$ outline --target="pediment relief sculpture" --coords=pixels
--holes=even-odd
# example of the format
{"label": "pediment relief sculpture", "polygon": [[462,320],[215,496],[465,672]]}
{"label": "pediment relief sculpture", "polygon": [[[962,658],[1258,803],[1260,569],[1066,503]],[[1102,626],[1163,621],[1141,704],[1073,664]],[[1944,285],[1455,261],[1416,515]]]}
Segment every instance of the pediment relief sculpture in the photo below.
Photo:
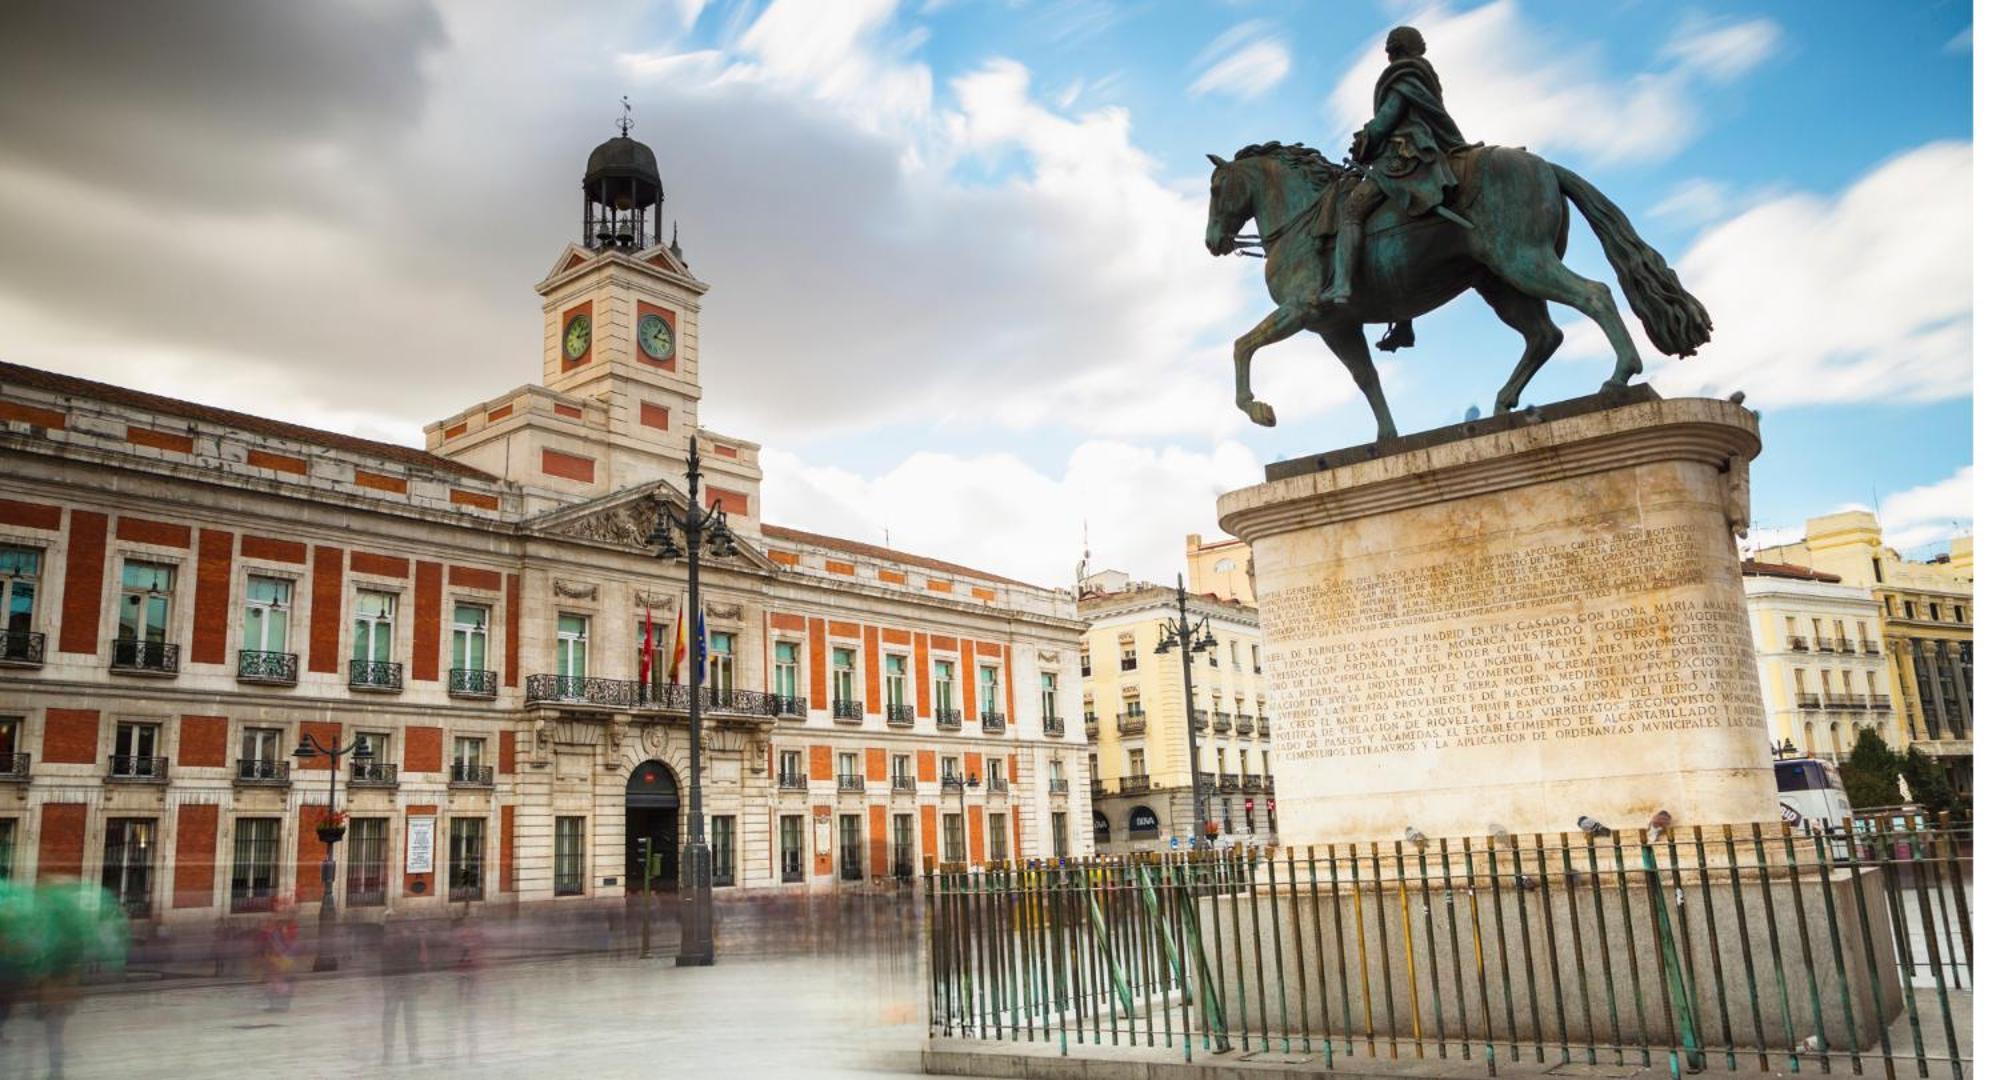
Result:
{"label": "pediment relief sculpture", "polygon": [[559,596],[570,599],[581,600],[596,600],[599,588],[594,584],[572,582],[556,579],[553,583],[553,591]]}

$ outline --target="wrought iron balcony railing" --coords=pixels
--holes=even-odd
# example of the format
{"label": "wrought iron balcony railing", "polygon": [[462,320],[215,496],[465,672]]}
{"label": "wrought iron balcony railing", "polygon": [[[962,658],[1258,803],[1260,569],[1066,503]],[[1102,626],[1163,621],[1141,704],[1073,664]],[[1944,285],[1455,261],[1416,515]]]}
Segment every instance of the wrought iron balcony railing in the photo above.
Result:
{"label": "wrought iron balcony railing", "polygon": [[778,773],[777,785],[780,790],[787,790],[804,791],[807,787],[807,776],[802,773],[782,773]]}
{"label": "wrought iron balcony railing", "polygon": [[1067,778],[1061,777],[1052,777],[1049,781],[1049,793],[1053,795],[1066,795],[1069,791],[1069,786]]}
{"label": "wrought iron balcony railing", "polygon": [[0,754],[0,782],[22,782],[29,778],[33,755],[23,752]]}
{"label": "wrought iron balcony railing", "polygon": [[1870,709],[1887,711],[1890,707],[1890,695],[1884,693],[1868,694]]}
{"label": "wrought iron balcony railing", "polygon": [[914,775],[908,774],[897,774],[891,776],[891,788],[894,793],[914,793],[916,789],[916,779]]}
{"label": "wrought iron balcony railing", "polygon": [[1808,640],[1805,636],[1799,635],[1789,635],[1789,646],[1792,651],[1803,652],[1809,651],[1810,645]]}
{"label": "wrought iron balcony railing", "polygon": [[1805,692],[1798,694],[1798,703],[1800,708],[1811,710],[1821,709],[1821,699],[1818,693]]}
{"label": "wrought iron balcony railing", "polygon": [[886,720],[889,726],[908,728],[914,726],[915,718],[915,711],[914,706],[907,704],[890,704],[885,707]]}
{"label": "wrought iron balcony railing", "polygon": [[1218,779],[1218,790],[1222,792],[1234,792],[1240,789],[1239,777],[1233,773],[1221,773]]}
{"label": "wrought iron balcony railing", "polygon": [[1010,789],[1010,783],[1005,776],[997,775],[990,775],[987,780],[987,789],[990,794],[1001,795],[1007,794]]}
{"label": "wrought iron balcony railing", "polygon": [[365,762],[351,762],[349,768],[349,786],[395,787],[398,782],[398,768],[396,764],[370,760]]}
{"label": "wrought iron balcony railing", "polygon": [[771,715],[785,718],[804,719],[807,712],[807,704],[804,698],[791,695],[771,694],[769,698]]}
{"label": "wrought iron balcony railing", "polygon": [[1190,726],[1197,733],[1205,730],[1209,722],[1210,716],[1207,710],[1195,709],[1190,716]]}
{"label": "wrought iron balcony railing", "polygon": [[1216,734],[1229,734],[1232,729],[1231,714],[1218,712],[1213,715],[1212,729]]}
{"label": "wrought iron balcony railing", "polygon": [[298,677],[298,657],[296,653],[250,650],[239,650],[237,679],[241,682],[275,685],[295,685]]}
{"label": "wrought iron balcony railing", "polygon": [[965,785],[963,777],[953,774],[945,774],[940,781],[940,787],[942,792],[954,792],[964,790]]}
{"label": "wrought iron balcony railing", "polygon": [[1143,711],[1122,713],[1118,714],[1118,730],[1121,735],[1142,734],[1146,729],[1146,716]]}
{"label": "wrought iron balcony railing", "polygon": [[841,722],[860,723],[864,717],[864,709],[862,701],[850,699],[835,699],[832,704],[832,715],[834,720]]}
{"label": "wrought iron balcony railing", "polygon": [[1201,790],[1206,791],[1213,791],[1215,782],[1215,773],[1208,771],[1202,771],[1197,773],[1197,782]]}
{"label": "wrought iron balcony railing", "polygon": [[130,639],[117,639],[112,644],[111,670],[120,672],[165,675],[177,674],[180,662],[179,648],[177,644]]}
{"label": "wrought iron balcony railing", "polygon": [[290,783],[290,761],[275,759],[243,758],[237,761],[235,780],[238,784],[282,786]]}
{"label": "wrought iron balcony railing", "polygon": [[1065,734],[1065,721],[1061,716],[1045,715],[1042,720],[1042,728],[1045,736],[1060,738]]}
{"label": "wrought iron balcony railing", "polygon": [[940,707],[934,713],[937,731],[957,731],[962,729],[962,715],[958,710]]}
{"label": "wrought iron balcony railing", "polygon": [[1137,661],[1135,656],[1131,657],[1121,657],[1119,668],[1121,672],[1135,671],[1137,667]]}
{"label": "wrought iron balcony railing", "polygon": [[1260,716],[1256,720],[1256,732],[1261,737],[1268,737],[1271,733],[1271,726],[1269,718]]}
{"label": "wrought iron balcony railing", "polygon": [[1095,713],[1086,713],[1084,717],[1084,731],[1087,738],[1096,739],[1099,733],[1099,722]]}
{"label": "wrought iron balcony railing", "polygon": [[492,787],[494,783],[494,766],[459,762],[453,762],[450,767],[449,784],[453,786],[468,787]]}
{"label": "wrought iron balcony railing", "polygon": [[1249,735],[1255,732],[1256,726],[1254,717],[1246,714],[1238,714],[1235,719],[1235,732],[1240,735]]}
{"label": "wrought iron balcony railing", "polygon": [[1835,647],[1837,652],[1848,654],[1853,654],[1855,650],[1854,644],[1846,639],[1836,639]]}
{"label": "wrought iron balcony railing", "polygon": [[1150,790],[1151,786],[1150,777],[1144,773],[1136,773],[1122,778],[1120,782],[1120,793],[1141,792]]}
{"label": "wrought iron balcony railing", "polygon": [[397,662],[362,660],[351,660],[349,688],[377,692],[397,692],[403,689],[402,665]]}
{"label": "wrought iron balcony railing", "polygon": [[1004,734],[1006,727],[1006,718],[1004,714],[996,712],[982,712],[980,716],[981,728],[985,734]]}
{"label": "wrought iron balcony railing", "polygon": [[161,756],[111,755],[109,779],[164,783],[167,779],[168,758]]}
{"label": "wrought iron balcony railing", "polygon": [[1264,778],[1259,775],[1245,774],[1242,778],[1242,787],[1243,791],[1251,793],[1263,791]]}
{"label": "wrought iron balcony railing", "polygon": [[1861,651],[1867,655],[1880,655],[1881,651],[1879,643],[1871,640],[1864,640],[1860,643]]}
{"label": "wrought iron balcony railing", "polygon": [[496,672],[482,669],[452,668],[449,673],[448,691],[450,695],[456,697],[490,699],[497,696],[498,681]]}
{"label": "wrought iron balcony railing", "polygon": [[1815,636],[1814,641],[1816,651],[1827,652],[1832,650],[1832,644],[1829,638]]}
{"label": "wrought iron balcony railing", "polygon": [[45,635],[39,632],[0,630],[0,666],[38,667],[44,663],[45,651]]}
{"label": "wrought iron balcony railing", "polygon": [[837,790],[842,793],[865,793],[865,781],[863,776],[859,774],[842,774],[837,776]]}
{"label": "wrought iron balcony railing", "polygon": [[1095,779],[1091,781],[1090,788],[1093,799],[1100,799],[1104,797],[1108,794],[1107,788],[1103,781]]}

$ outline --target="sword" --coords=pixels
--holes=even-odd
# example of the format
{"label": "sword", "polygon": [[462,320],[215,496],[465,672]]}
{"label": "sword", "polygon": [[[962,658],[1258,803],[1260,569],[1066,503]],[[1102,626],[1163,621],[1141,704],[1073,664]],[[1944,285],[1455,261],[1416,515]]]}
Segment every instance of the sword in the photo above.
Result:
{"label": "sword", "polygon": [[[1477,230],[1477,224],[1440,203],[1431,208],[1437,215],[1468,230]],[[1359,172],[1367,178],[1376,182],[1378,187],[1386,192],[1389,188],[1376,173],[1374,166],[1370,164],[1344,162],[1343,164]]]}

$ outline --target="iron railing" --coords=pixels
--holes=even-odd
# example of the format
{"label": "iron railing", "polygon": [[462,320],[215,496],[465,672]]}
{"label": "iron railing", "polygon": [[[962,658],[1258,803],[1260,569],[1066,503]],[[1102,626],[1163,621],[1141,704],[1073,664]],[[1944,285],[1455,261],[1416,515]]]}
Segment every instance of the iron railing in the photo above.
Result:
{"label": "iron railing", "polygon": [[771,694],[769,696],[771,715],[778,717],[801,719],[805,718],[807,711],[807,702],[802,696]]}
{"label": "iron railing", "polygon": [[1803,709],[1814,710],[1821,708],[1821,699],[1819,694],[1814,692],[1805,692],[1797,695],[1799,707]]}
{"label": "iron railing", "polygon": [[1066,1055],[1073,1044],[1147,1047],[1192,1062],[1196,1053],[1286,1053],[1332,1070],[1338,1058],[1406,1059],[1414,1071],[1461,1061],[1495,1076],[1501,1066],[1638,1069],[1842,1073],[1965,1077],[1971,1052],[1971,831],[1940,815],[1933,824],[1879,816],[1806,836],[1777,825],[1629,830],[1209,851],[934,869],[926,874],[932,1037],[1048,1041]]}
{"label": "iron railing", "polygon": [[492,787],[494,783],[494,766],[460,762],[453,762],[450,767],[448,784],[455,786],[472,787]]}
{"label": "iron railing", "polygon": [[832,704],[832,717],[837,721],[845,721],[855,723],[861,723],[864,717],[863,704],[858,700],[842,700],[836,699]]}
{"label": "iron railing", "polygon": [[1254,793],[1261,792],[1263,788],[1263,779],[1262,775],[1244,774],[1241,778],[1241,789],[1246,793]]}
{"label": "iron railing", "polygon": [[1142,711],[1136,712],[1124,712],[1118,714],[1118,730],[1121,735],[1142,734],[1146,731],[1146,714]]}
{"label": "iron railing", "polygon": [[275,759],[243,758],[238,760],[235,781],[244,784],[282,786],[290,783],[290,761]]}
{"label": "iron railing", "polygon": [[1212,731],[1218,734],[1229,734],[1232,730],[1232,723],[1231,714],[1218,712],[1213,715]]}
{"label": "iron railing", "polygon": [[807,776],[802,773],[786,773],[782,772],[778,776],[777,783],[779,790],[789,790],[804,791],[807,787]]}
{"label": "iron railing", "polygon": [[837,778],[837,790],[842,793],[864,793],[866,788],[864,777],[859,774],[839,774]]}
{"label": "iron railing", "polygon": [[902,794],[914,793],[916,789],[916,777],[911,774],[892,774],[891,779],[891,786],[892,792]]}
{"label": "iron railing", "polygon": [[1121,778],[1120,783],[1120,793],[1149,791],[1151,787],[1150,775],[1143,773],[1135,773]]}
{"label": "iron railing", "polygon": [[112,644],[111,669],[115,671],[157,674],[177,674],[180,663],[179,648],[177,644],[129,639],[115,639]]}
{"label": "iron railing", "polygon": [[1051,777],[1048,782],[1049,793],[1053,795],[1066,795],[1069,791],[1069,786],[1067,778],[1061,777]]}
{"label": "iron railing", "polygon": [[986,781],[987,790],[990,794],[1005,795],[1010,789],[1010,782],[1005,776],[989,774]]}
{"label": "iron railing", "polygon": [[376,761],[350,762],[349,786],[368,786],[395,787],[398,782],[398,768],[396,764]]}
{"label": "iron railing", "polygon": [[374,691],[400,691],[403,687],[402,665],[398,662],[363,660],[350,660],[350,688]]}
{"label": "iron railing", "polygon": [[1239,788],[1239,779],[1236,773],[1221,773],[1218,779],[1218,790],[1225,793],[1236,792]]}
{"label": "iron railing", "polygon": [[242,682],[278,685],[295,685],[298,677],[298,656],[294,653],[253,650],[239,650],[237,679]]}
{"label": "iron railing", "polygon": [[1209,710],[1196,709],[1190,715],[1190,726],[1197,734],[1207,730],[1210,718]]}
{"label": "iron railing", "polygon": [[1006,727],[1006,718],[1004,714],[996,712],[981,712],[980,719],[982,732],[988,734],[1004,734]]}
{"label": "iron railing", "polygon": [[113,754],[109,760],[109,778],[115,780],[129,780],[164,783],[167,779],[168,759],[163,756],[127,755]]}
{"label": "iron railing", "polygon": [[1088,739],[1095,740],[1099,734],[1099,724],[1098,717],[1093,713],[1086,713],[1084,717],[1084,732]]}
{"label": "iron railing", "polygon": [[1259,737],[1268,737],[1271,733],[1271,725],[1268,717],[1259,716],[1256,720],[1256,732]]}
{"label": "iron railing", "polygon": [[964,790],[965,782],[963,777],[955,774],[945,774],[940,781],[940,792],[955,792]]}
{"label": "iron railing", "polygon": [[1045,715],[1042,719],[1042,730],[1046,737],[1061,738],[1065,733],[1065,721],[1061,716],[1051,715]]}
{"label": "iron railing", "polygon": [[491,670],[454,668],[449,671],[448,693],[453,696],[471,698],[493,698],[497,696],[498,682],[497,673]]}
{"label": "iron railing", "polygon": [[933,712],[937,731],[957,731],[962,729],[962,714],[957,710],[943,707],[939,707]]}
{"label": "iron railing", "polygon": [[0,754],[0,782],[19,782],[28,780],[33,756],[25,751],[5,754]]}
{"label": "iron railing", "polygon": [[45,635],[39,632],[0,630],[0,665],[39,666],[45,662]]}
{"label": "iron railing", "polygon": [[915,716],[914,706],[907,704],[889,704],[885,710],[886,720],[889,726],[906,728],[914,726]]}
{"label": "iron railing", "polygon": [[1254,717],[1247,714],[1237,714],[1235,718],[1235,730],[1238,735],[1252,735],[1256,730]]}
{"label": "iron railing", "polygon": [[1791,650],[1801,652],[1809,651],[1810,646],[1807,637],[1800,635],[1789,635],[1789,645]]}

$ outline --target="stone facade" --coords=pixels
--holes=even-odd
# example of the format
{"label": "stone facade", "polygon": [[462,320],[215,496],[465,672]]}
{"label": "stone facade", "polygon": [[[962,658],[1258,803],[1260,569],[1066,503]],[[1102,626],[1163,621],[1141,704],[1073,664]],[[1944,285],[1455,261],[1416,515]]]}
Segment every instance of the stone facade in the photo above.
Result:
{"label": "stone facade", "polygon": [[[0,612],[11,613],[0,646],[0,876],[102,880],[144,918],[206,921],[264,910],[279,896],[317,904],[323,846],[315,833],[330,795],[349,820],[336,865],[336,895],[365,911],[622,896],[635,877],[637,831],[672,849],[686,838],[687,695],[666,646],[684,604],[687,564],[658,558],[646,540],[659,514],[685,506],[682,474],[691,435],[704,460],[704,502],[727,510],[738,553],[704,561],[702,623],[710,636],[704,728],[704,801],[722,889],[832,889],[892,881],[937,858],[1027,858],[1090,852],[1085,761],[1075,608],[1072,596],[929,558],[763,523],[755,445],[698,427],[698,283],[669,248],[637,252],[569,246],[541,287],[550,317],[545,378],[430,426],[427,451],[379,444],[6,364],[0,371]],[[647,361],[630,340],[638,311],[670,312],[681,350],[672,366]],[[364,766],[291,756],[304,733],[328,743],[368,735],[375,759]],[[586,301],[597,315],[583,359],[560,356],[559,318]],[[648,618],[657,650],[640,682]]]}
{"label": "stone facade", "polygon": [[1844,584],[1834,575],[1795,566],[1752,561],[1744,563],[1744,585],[1772,743],[1789,742],[1799,752],[1837,762],[1843,759],[1862,730],[1874,730],[1893,748],[1900,748],[1907,739],[1892,710],[1891,671],[1885,655],[1880,609],[1866,588]]}

